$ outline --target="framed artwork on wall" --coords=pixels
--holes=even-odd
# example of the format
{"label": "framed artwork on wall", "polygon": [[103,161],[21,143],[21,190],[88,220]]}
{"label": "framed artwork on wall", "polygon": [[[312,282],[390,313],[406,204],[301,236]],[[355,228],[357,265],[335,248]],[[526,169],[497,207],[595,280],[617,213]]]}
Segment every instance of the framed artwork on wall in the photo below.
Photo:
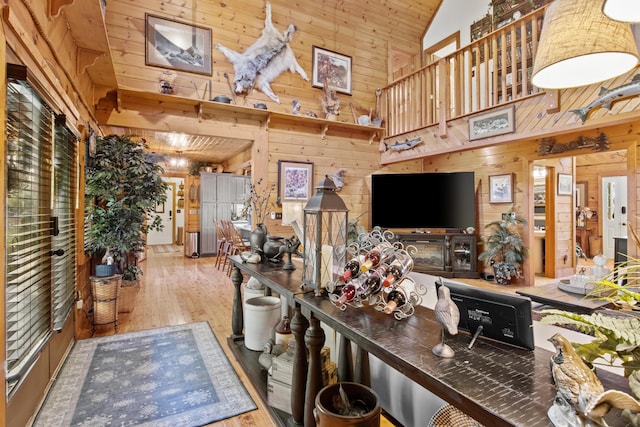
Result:
{"label": "framed artwork on wall", "polygon": [[572,195],[573,193],[572,175],[568,174],[558,173],[558,177],[557,192],[558,195]]}
{"label": "framed artwork on wall", "polygon": [[502,108],[496,109],[473,116],[469,118],[469,141],[515,132],[515,122],[514,117],[516,108],[512,105]]}
{"label": "framed artwork on wall", "polygon": [[212,75],[211,42],[211,29],[205,28],[146,14],[145,19],[146,23],[145,38],[145,64],[165,68],[209,75]]}
{"label": "framed artwork on wall", "polygon": [[318,88],[323,88],[325,81],[338,92],[350,95],[352,94],[352,57],[314,46],[312,48],[312,86]]}
{"label": "framed artwork on wall", "polygon": [[513,202],[513,174],[493,175],[489,176],[489,203],[509,203]]}
{"label": "framed artwork on wall", "polygon": [[587,181],[576,182],[576,188],[575,192],[576,196],[576,207],[583,208],[587,207],[588,196],[587,191]]}
{"label": "framed artwork on wall", "polygon": [[277,203],[280,204],[285,201],[306,201],[311,197],[313,184],[313,163],[307,162],[298,162],[284,161],[280,160],[278,163],[278,192]]}

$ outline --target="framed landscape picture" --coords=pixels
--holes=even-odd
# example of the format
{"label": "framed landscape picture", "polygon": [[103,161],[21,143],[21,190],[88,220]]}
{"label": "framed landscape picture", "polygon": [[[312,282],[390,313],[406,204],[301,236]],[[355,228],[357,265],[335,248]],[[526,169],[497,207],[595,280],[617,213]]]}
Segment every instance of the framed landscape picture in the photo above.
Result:
{"label": "framed landscape picture", "polygon": [[572,175],[568,174],[558,173],[557,195],[573,195]]}
{"label": "framed landscape picture", "polygon": [[513,202],[513,174],[504,174],[500,175],[495,175],[489,176],[489,203],[509,203]]}
{"label": "framed landscape picture", "polygon": [[473,116],[469,118],[469,141],[515,132],[515,123],[514,116],[516,108],[512,105],[506,107],[493,110]]}
{"label": "framed landscape picture", "polygon": [[146,14],[145,49],[145,61],[146,65],[156,66],[165,68],[209,75],[212,75],[211,42],[211,29],[183,23],[148,14]]}
{"label": "framed landscape picture", "polygon": [[352,94],[352,60],[350,56],[341,54],[315,46],[311,47],[313,52],[312,59],[312,86],[318,88],[323,88],[325,81],[338,92],[350,95]]}

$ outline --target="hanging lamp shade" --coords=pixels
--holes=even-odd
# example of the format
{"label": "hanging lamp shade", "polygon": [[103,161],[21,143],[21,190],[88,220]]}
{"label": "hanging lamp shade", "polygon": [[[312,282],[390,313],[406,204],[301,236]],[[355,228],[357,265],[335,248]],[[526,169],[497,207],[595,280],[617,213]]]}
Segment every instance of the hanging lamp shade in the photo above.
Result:
{"label": "hanging lamp shade", "polygon": [[640,22],[640,2],[637,0],[605,0],[602,11],[605,15],[611,19],[622,22],[633,23]]}
{"label": "hanging lamp shade", "polygon": [[602,2],[594,0],[554,0],[546,11],[538,49],[535,57],[532,76],[532,83],[539,88],[558,89],[582,86],[604,81],[629,71],[638,64],[638,51],[629,24],[614,21],[605,16],[602,11]]}

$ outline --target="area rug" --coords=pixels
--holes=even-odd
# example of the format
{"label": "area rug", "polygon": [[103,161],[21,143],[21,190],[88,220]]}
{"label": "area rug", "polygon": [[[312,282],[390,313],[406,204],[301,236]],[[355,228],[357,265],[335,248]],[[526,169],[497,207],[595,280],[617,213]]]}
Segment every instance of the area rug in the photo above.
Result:
{"label": "area rug", "polygon": [[238,377],[207,322],[195,323],[76,341],[35,420],[34,427],[66,426],[115,426],[192,427],[204,425],[253,410],[257,407]]}

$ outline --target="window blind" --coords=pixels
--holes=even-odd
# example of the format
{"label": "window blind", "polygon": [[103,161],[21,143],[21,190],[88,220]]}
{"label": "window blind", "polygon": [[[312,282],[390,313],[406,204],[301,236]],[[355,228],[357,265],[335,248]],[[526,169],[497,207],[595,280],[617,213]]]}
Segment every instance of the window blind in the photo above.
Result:
{"label": "window blind", "polygon": [[76,156],[78,140],[61,120],[55,120],[55,114],[26,80],[9,78],[7,84],[6,162],[7,166],[6,239],[6,278],[5,283],[6,305],[6,362],[8,393],[13,390],[36,359],[38,353],[54,329],[60,329],[72,309],[76,277],[75,264],[75,236]]}

